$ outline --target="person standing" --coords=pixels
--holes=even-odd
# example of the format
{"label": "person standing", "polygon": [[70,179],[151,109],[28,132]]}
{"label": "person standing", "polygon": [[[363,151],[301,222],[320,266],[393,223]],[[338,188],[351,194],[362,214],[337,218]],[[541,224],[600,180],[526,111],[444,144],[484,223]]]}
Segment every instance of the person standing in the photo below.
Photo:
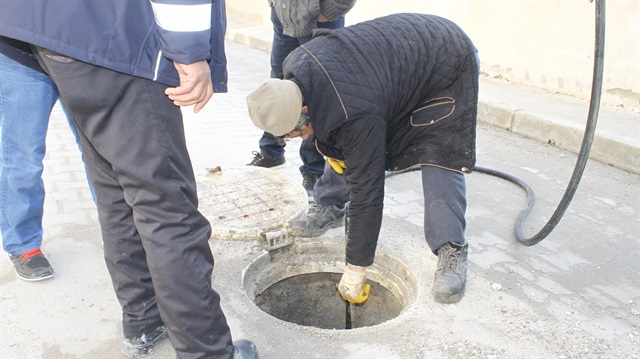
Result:
{"label": "person standing", "polygon": [[359,304],[367,299],[366,268],[373,264],[382,220],[384,193],[385,171],[404,171],[420,165],[425,205],[424,220],[425,238],[432,252],[439,257],[432,288],[432,298],[439,303],[454,303],[462,298],[466,286],[468,245],[465,236],[466,187],[464,175],[474,169],[478,95],[479,63],[474,45],[460,27],[448,20],[434,15],[418,14],[394,14],[336,30],[317,32],[315,38],[292,52],[284,63],[284,80],[270,79],[248,96],[247,101],[250,117],[256,126],[277,136],[309,138],[313,133],[318,149],[336,172],[345,172],[349,190],[350,210],[346,244],[346,267],[337,288],[343,299]]}
{"label": "person standing", "polygon": [[[3,248],[8,255],[18,278],[27,281],[39,281],[54,277],[54,269],[41,250],[43,234],[42,222],[45,191],[42,175],[46,144],[45,139],[52,109],[58,98],[58,91],[49,76],[44,73],[27,43],[0,36],[0,232],[2,239]],[[70,127],[79,146],[80,141],[73,121],[67,116]]]}
{"label": "person standing", "polygon": [[[356,0],[304,0],[300,1],[284,0],[268,0],[271,10],[271,21],[273,25],[273,37],[270,61],[271,69],[271,78],[283,79],[283,60],[297,47],[311,40],[313,31],[317,29],[335,29],[344,27],[346,13],[355,5]],[[312,199],[314,186],[324,171],[325,161],[322,155],[317,152],[313,138],[303,140],[298,153],[303,163],[300,169],[303,180],[303,187],[307,190],[308,196]],[[286,144],[265,131],[259,141],[260,151],[253,151],[254,158],[248,165],[275,169],[284,166],[286,161],[284,155]]]}
{"label": "person standing", "polygon": [[[312,39],[312,31],[319,29],[336,29],[344,27],[344,16],[355,6],[356,0],[305,0],[301,1],[281,0],[268,0],[271,7],[271,16],[274,32],[271,55],[271,78],[283,79],[283,61],[296,48]],[[290,231],[292,235],[306,237],[319,236],[329,229],[341,226],[348,208],[348,191],[344,177],[330,171],[325,171],[326,161],[315,147],[314,136],[302,141],[299,152],[303,164],[299,169],[303,178],[302,185],[306,189],[310,204],[309,210],[306,215],[290,223]],[[248,165],[270,168],[279,168],[285,164],[284,154],[286,142],[265,131],[259,141],[260,152],[253,151],[254,158]]]}
{"label": "person standing", "polygon": [[196,113],[203,108],[215,92],[226,92],[226,58],[224,52],[224,34],[226,23],[224,2],[216,0],[87,1],[81,0],[4,0],[0,14],[0,35],[30,43],[43,69],[49,74],[59,91],[62,100],[78,129],[91,182],[95,191],[107,267],[111,276],[116,295],[121,305],[124,338],[122,349],[125,355],[135,357],[147,355],[164,338],[169,337],[179,358],[257,358],[257,350],[250,341],[232,341],[230,330],[220,304],[220,296],[212,288],[213,257],[208,242],[211,232],[210,224],[199,211],[195,178],[186,145],[180,106],[192,106]]}

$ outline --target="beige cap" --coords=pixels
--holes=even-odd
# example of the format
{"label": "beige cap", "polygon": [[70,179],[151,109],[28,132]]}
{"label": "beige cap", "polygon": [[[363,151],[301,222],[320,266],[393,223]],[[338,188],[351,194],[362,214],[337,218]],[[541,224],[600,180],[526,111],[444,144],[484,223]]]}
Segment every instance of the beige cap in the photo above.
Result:
{"label": "beige cap", "polygon": [[302,94],[296,83],[290,80],[285,80],[270,78],[247,97],[247,104],[250,117],[255,126],[263,130],[276,136],[282,136],[292,131],[297,124],[301,114],[302,104]]}

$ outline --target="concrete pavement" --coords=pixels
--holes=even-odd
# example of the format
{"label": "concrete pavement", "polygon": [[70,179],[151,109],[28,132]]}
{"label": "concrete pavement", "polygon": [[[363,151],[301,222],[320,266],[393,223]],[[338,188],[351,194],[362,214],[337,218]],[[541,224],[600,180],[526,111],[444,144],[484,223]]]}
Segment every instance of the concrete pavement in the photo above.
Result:
{"label": "concrete pavement", "polygon": [[[235,339],[246,338],[255,342],[264,358],[640,358],[640,184],[638,175],[597,161],[589,162],[576,196],[563,219],[547,239],[532,247],[521,246],[513,237],[515,218],[526,202],[522,191],[510,183],[477,172],[468,176],[467,238],[470,244],[469,282],[465,297],[457,304],[443,305],[432,302],[429,291],[437,260],[428,249],[422,233],[422,198],[419,174],[413,171],[387,179],[384,218],[377,258],[392,257],[405,265],[416,291],[399,316],[382,324],[348,331],[301,326],[271,317],[253,304],[242,286],[242,272],[265,251],[261,243],[253,241],[225,241],[214,238],[210,243],[217,263],[213,274],[213,286],[218,290]],[[54,279],[33,284],[17,280],[5,255],[0,260],[0,310],[1,318],[0,358],[120,358],[120,312],[102,256],[100,232],[78,152],[61,110],[57,108],[51,120],[44,177],[47,189],[45,208],[43,249],[57,270]],[[229,94],[219,94],[197,115],[184,108],[186,132],[195,171],[201,181],[207,167],[236,167],[249,163],[261,132],[252,125],[246,112],[245,97],[269,75],[268,55],[265,51],[228,41],[230,83]],[[525,232],[533,235],[552,214],[568,182],[576,157],[572,152],[483,123],[478,128],[478,165],[503,171],[523,179],[536,190],[537,204],[525,223]],[[342,228],[336,228],[316,239],[298,239],[298,246],[322,244],[340,251],[344,241]],[[290,141],[286,155],[288,166],[280,171],[300,182],[298,141]],[[172,358],[176,355],[167,340],[149,358]],[[542,112],[547,102],[537,103]]]}

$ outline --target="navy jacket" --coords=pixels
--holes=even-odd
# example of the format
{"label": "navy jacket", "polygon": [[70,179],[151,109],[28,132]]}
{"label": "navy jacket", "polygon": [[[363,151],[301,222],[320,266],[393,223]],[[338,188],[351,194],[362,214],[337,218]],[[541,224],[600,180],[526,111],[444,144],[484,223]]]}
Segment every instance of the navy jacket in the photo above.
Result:
{"label": "navy jacket", "polygon": [[2,0],[0,15],[0,35],[30,43],[88,63],[135,76],[154,80],[172,86],[179,86],[179,78],[172,61],[188,64],[203,60],[209,60],[211,69],[214,92],[227,92],[227,74],[224,47],[224,34],[226,29],[225,0],[6,0]]}
{"label": "navy jacket", "polygon": [[402,171],[416,165],[436,166],[463,173],[471,172],[475,164],[475,139],[479,73],[475,47],[465,33],[455,24],[445,18],[422,14],[395,14],[331,31],[318,30],[313,39],[292,52],[284,61],[284,76],[298,83],[309,112],[318,149],[326,156],[344,160],[350,193],[350,213],[349,236],[347,243],[347,263],[368,267],[373,261],[382,219],[385,170]]}

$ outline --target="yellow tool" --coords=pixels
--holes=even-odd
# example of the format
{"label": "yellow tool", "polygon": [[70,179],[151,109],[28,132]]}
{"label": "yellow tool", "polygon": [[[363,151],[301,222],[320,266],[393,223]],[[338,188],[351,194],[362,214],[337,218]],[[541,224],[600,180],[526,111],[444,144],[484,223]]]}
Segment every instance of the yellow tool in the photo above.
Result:
{"label": "yellow tool", "polygon": [[344,162],[340,160],[338,160],[331,158],[327,157],[327,160],[332,168],[339,174],[343,174],[343,170],[347,168]]}
{"label": "yellow tool", "polygon": [[347,301],[353,304],[361,304],[365,302],[368,298],[370,290],[370,286],[369,284],[365,284],[357,299],[351,299],[347,298],[339,291],[340,296],[346,301]]}

